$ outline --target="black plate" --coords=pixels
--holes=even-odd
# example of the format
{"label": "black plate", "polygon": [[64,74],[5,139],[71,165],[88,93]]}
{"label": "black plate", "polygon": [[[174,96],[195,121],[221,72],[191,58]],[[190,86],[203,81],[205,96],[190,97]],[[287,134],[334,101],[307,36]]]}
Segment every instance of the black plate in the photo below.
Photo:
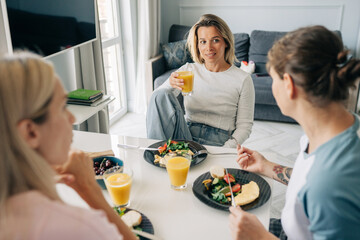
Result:
{"label": "black plate", "polygon": [[[146,150],[144,153],[144,159],[149,163],[155,166],[162,168],[165,168],[156,163],[155,165],[154,161],[155,157],[154,155],[159,153],[158,151],[154,151]],[[206,150],[206,148],[202,145],[198,143],[193,141],[183,140],[175,140],[173,141],[182,142],[180,141],[184,142],[189,143],[189,147],[191,151],[195,154],[197,151],[202,150]],[[191,163],[191,166],[197,165],[198,164],[205,160],[207,156],[207,154],[201,154],[194,158]],[[163,140],[165,141],[159,141],[147,147],[151,148],[157,148],[164,145],[167,141]]]}
{"label": "black plate", "polygon": [[[136,210],[134,210],[140,213],[142,217],[142,220],[140,225],[137,226],[143,229],[141,230],[143,231],[152,234],[154,234],[154,229],[152,224],[148,218],[142,213]],[[141,236],[140,237],[139,235],[140,240],[146,240],[149,239]],[[125,213],[131,210],[133,210],[135,209],[127,208],[126,207]]]}
{"label": "black plate", "polygon": [[[249,183],[250,181],[254,181],[258,184],[260,191],[260,195],[255,201],[240,207],[244,210],[254,209],[261,206],[267,202],[270,197],[271,193],[271,189],[268,183],[261,177],[253,173],[238,169],[234,169],[228,168],[228,172],[234,176],[236,180],[236,182],[241,184],[241,185]],[[230,204],[222,204],[212,199],[210,191],[206,190],[205,186],[202,184],[203,180],[211,178],[210,172],[206,172],[198,177],[194,182],[192,190],[195,196],[201,201],[207,205],[214,208],[222,210],[229,211]]]}

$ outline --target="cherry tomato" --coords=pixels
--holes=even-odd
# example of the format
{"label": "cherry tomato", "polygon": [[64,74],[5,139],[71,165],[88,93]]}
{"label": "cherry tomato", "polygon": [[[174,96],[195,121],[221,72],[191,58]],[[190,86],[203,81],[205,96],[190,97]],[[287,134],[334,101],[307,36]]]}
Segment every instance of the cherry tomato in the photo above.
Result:
{"label": "cherry tomato", "polygon": [[224,181],[229,184],[229,181],[230,183],[235,182],[235,178],[230,174],[229,173],[224,176]]}
{"label": "cherry tomato", "polygon": [[171,143],[173,144],[177,144],[178,142],[172,140]]}
{"label": "cherry tomato", "polygon": [[232,186],[232,189],[233,193],[239,192],[241,189],[241,185],[239,184],[234,184],[236,185]]}
{"label": "cherry tomato", "polygon": [[164,145],[165,146],[162,146],[158,147],[158,150],[160,154],[166,150],[167,146],[166,142]]}

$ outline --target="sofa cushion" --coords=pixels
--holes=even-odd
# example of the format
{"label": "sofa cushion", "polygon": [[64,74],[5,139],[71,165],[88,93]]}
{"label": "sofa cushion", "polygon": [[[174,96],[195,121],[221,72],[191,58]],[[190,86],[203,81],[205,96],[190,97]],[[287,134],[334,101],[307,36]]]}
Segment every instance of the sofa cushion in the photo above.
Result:
{"label": "sofa cushion", "polygon": [[174,42],[183,40],[187,39],[187,37],[188,33],[191,28],[192,27],[188,26],[173,24],[175,25],[172,25],[169,31],[169,35],[168,42]]}
{"label": "sofa cushion", "polygon": [[277,105],[276,101],[272,93],[272,78],[269,76],[263,76],[259,77],[254,74],[250,75],[252,76],[255,92],[255,102],[256,104],[273,105]]}
{"label": "sofa cushion", "polygon": [[250,42],[249,35],[246,33],[235,33],[234,35],[235,51],[235,55],[239,62],[235,62],[236,67],[240,67],[240,62],[243,61],[248,61],[248,54]]}
{"label": "sofa cushion", "polygon": [[171,73],[177,70],[178,69],[173,69],[169,70],[164,73],[158,77],[154,80],[154,89],[158,88],[160,86],[170,77]]}
{"label": "sofa cushion", "polygon": [[277,105],[269,105],[259,104],[255,104],[254,119],[257,120],[275,121],[280,122],[293,123],[297,123],[295,120],[289,117],[282,114],[281,111]]}
{"label": "sofa cushion", "polygon": [[192,62],[191,56],[189,52],[186,47],[186,40],[181,40],[183,41],[171,42],[166,44],[162,44],[162,49],[163,53],[167,66],[168,69],[172,69],[181,67],[183,65],[187,62]]}
{"label": "sofa cushion", "polygon": [[256,68],[255,69],[255,73],[265,73],[267,72],[266,67],[267,58],[267,54],[270,49],[273,45],[275,41],[279,39],[287,33],[285,32],[266,31],[254,30],[251,34],[250,38],[249,61],[254,61],[255,63]]}

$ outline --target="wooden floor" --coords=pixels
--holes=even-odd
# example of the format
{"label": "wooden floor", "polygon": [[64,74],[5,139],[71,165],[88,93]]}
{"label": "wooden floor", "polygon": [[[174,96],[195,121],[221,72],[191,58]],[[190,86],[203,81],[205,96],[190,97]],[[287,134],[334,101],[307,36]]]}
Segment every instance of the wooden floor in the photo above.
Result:
{"label": "wooden floor", "polygon": [[[253,127],[250,137],[245,141],[244,146],[258,151],[264,155],[268,159],[274,162],[287,166],[293,166],[299,150],[299,140],[303,133],[300,125],[283,123],[260,121],[255,121]],[[133,113],[128,113],[117,122],[110,127],[110,134],[146,138],[146,119],[145,115]],[[271,212],[271,217],[280,218],[282,207],[283,209],[285,198],[286,186],[277,182],[274,182],[273,189],[273,194]]]}

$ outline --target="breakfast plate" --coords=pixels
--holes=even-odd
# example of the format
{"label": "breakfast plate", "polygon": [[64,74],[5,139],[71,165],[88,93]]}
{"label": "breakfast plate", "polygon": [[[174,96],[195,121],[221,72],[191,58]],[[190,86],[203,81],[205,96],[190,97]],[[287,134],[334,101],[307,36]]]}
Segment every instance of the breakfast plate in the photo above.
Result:
{"label": "breakfast plate", "polygon": [[[206,148],[202,145],[196,142],[187,140],[175,140],[173,141],[189,143],[188,144],[189,148],[195,155],[198,151],[202,150],[206,150]],[[157,167],[164,168],[164,167],[159,165],[159,164],[154,163],[155,155],[160,153],[156,151],[145,150],[144,155],[143,154],[145,161]],[[205,160],[207,156],[207,153],[204,153],[197,156],[192,160],[191,165],[190,167],[198,164]],[[157,148],[162,146],[167,142],[165,139],[164,141],[159,141],[147,147],[151,148]]]}
{"label": "breakfast plate", "polygon": [[[271,189],[268,183],[263,178],[256,174],[245,171],[244,170],[228,168],[228,172],[234,176],[237,183],[240,183],[240,185],[246,184],[252,181],[256,182],[260,190],[260,194],[258,198],[254,201],[246,205],[240,206],[244,210],[248,210],[257,208],[261,206],[266,203],[269,199],[271,194]],[[211,192],[206,189],[202,182],[207,179],[211,178],[210,172],[206,172],[198,177],[194,182],[192,189],[195,196],[202,202],[211,207],[225,211],[229,211],[230,204],[223,204],[213,200],[211,196]]]}
{"label": "breakfast plate", "polygon": [[[140,231],[146,232],[152,234],[154,234],[154,229],[152,224],[148,218],[142,213],[136,210],[134,210],[140,213],[142,218],[141,224],[134,228],[136,229],[138,227],[142,230]],[[124,214],[130,211],[135,209],[127,208],[126,208],[124,212]],[[140,236],[139,235],[139,239],[142,240],[146,240],[149,239],[141,236]],[[121,209],[123,209],[122,207]]]}

